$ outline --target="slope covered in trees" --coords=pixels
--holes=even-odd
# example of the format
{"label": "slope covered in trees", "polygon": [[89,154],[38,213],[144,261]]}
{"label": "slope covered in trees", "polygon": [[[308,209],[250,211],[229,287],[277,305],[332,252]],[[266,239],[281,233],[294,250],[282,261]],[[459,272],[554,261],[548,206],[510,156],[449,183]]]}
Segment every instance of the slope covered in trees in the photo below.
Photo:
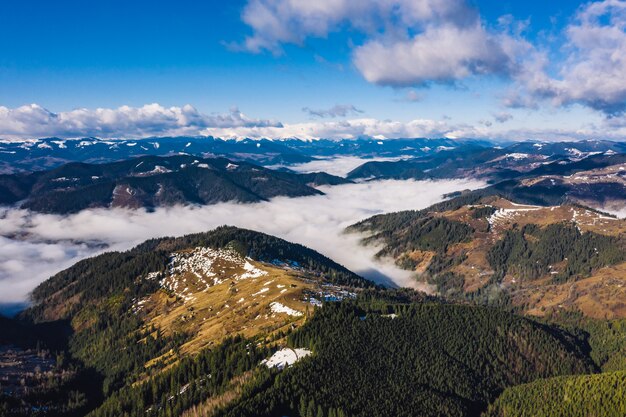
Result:
{"label": "slope covered in trees", "polygon": [[[441,295],[496,305],[511,305],[538,315],[563,308],[583,311],[595,317],[626,317],[626,311],[620,307],[623,287],[626,282],[624,271],[626,259],[626,222],[586,207],[575,205],[550,206],[546,207],[515,203],[496,195],[485,196],[478,192],[469,192],[419,211],[407,211],[373,216],[349,227],[348,231],[364,234],[363,245],[380,245],[378,256],[393,258],[400,267],[414,271],[416,278],[434,286]],[[606,287],[607,291],[598,291],[598,286]]]}
{"label": "slope covered in trees", "polygon": [[602,369],[603,373],[590,375],[564,376],[546,379],[540,379],[527,384],[507,388],[490,407],[485,417],[501,417],[604,416],[614,417],[626,415],[626,320],[601,320],[585,318],[579,314],[566,314],[550,317],[548,321],[568,329],[589,345],[590,350],[589,354],[597,366]]}
{"label": "slope covered in trees", "polygon": [[228,389],[231,380],[253,370],[270,350],[257,346],[256,341],[235,337],[226,340],[216,348],[204,350],[192,358],[185,358],[171,368],[142,383],[126,386],[106,399],[102,405],[87,415],[91,417],[146,416],[152,417],[180,416],[183,412],[209,398],[218,396]]}
{"label": "slope covered in trees", "polygon": [[626,253],[617,238],[593,233],[581,233],[574,225],[568,224],[555,223],[542,228],[533,224],[526,225],[520,229],[506,230],[504,237],[495,244],[488,252],[487,259],[496,272],[502,276],[511,273],[522,279],[536,279],[549,273],[551,265],[566,261],[567,264],[563,271],[557,273],[553,279],[558,282],[562,282],[590,275],[592,271],[602,267],[619,263],[626,259]]}
{"label": "slope covered in trees", "polygon": [[323,194],[311,186],[341,184],[350,182],[342,178],[323,173],[302,174],[275,171],[245,162],[234,162],[224,158],[205,158],[186,155],[167,157],[147,156],[103,164],[70,163],[51,170],[24,174],[0,175],[0,204],[13,204],[21,201],[22,207],[36,211],[55,213],[69,213],[88,208],[109,207],[151,208],[179,204],[211,204],[228,201],[251,202],[263,201],[278,196],[298,197]]}
{"label": "slope covered in trees", "polygon": [[575,338],[568,334],[532,321],[493,309],[443,304],[398,304],[362,303],[358,305],[345,302],[337,305],[326,305],[301,329],[290,336],[291,345],[313,349],[314,356],[305,359],[277,376],[261,376],[243,398],[219,415],[226,416],[416,416],[461,416],[478,415],[502,389],[542,377],[591,372],[594,367]]}
{"label": "slope covered in trees", "polygon": [[626,415],[626,371],[618,371],[593,375],[571,376],[537,380],[531,383],[509,388],[490,407],[484,417],[586,417],[590,416],[619,417]]}

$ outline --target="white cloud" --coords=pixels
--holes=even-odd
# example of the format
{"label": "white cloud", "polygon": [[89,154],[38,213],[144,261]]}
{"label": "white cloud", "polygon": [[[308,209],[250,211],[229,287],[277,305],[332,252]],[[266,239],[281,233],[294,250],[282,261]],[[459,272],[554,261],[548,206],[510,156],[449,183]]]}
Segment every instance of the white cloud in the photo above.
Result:
{"label": "white cloud", "polygon": [[279,128],[275,127],[211,128],[204,130],[203,134],[227,138],[290,138],[313,139],[323,138],[332,139],[352,139],[362,137],[370,137],[383,139],[388,138],[443,138],[475,137],[478,131],[467,125],[451,125],[446,122],[426,119],[417,119],[406,122],[368,118],[362,118],[337,121],[313,122],[286,124]]}
{"label": "white cloud", "polygon": [[297,138],[305,140],[326,139],[352,139],[366,137],[377,139],[412,138],[473,138],[519,140],[535,139],[548,140],[608,139],[619,140],[626,138],[626,116],[622,115],[600,120],[597,125],[589,124],[577,126],[569,124],[560,129],[528,128],[507,124],[505,129],[488,121],[488,117],[500,122],[508,118],[508,113],[489,114],[474,125],[453,122],[449,117],[443,116],[443,120],[417,119],[406,121],[369,118],[356,118],[341,120],[318,120],[299,123],[283,123],[250,118],[235,109],[226,114],[203,115],[190,106],[166,108],[156,104],[136,108],[124,107],[117,109],[76,110],[71,112],[53,113],[37,105],[25,106],[13,109],[0,106],[0,140],[19,141],[27,139],[55,136],[67,138],[93,136],[103,138],[134,138],[154,136],[174,136],[178,135],[209,136],[224,138],[278,139]]}
{"label": "white cloud", "polygon": [[467,27],[460,27],[450,24],[428,26],[424,32],[406,40],[390,39],[373,40],[356,49],[354,53],[354,63],[367,81],[377,84],[403,87],[429,84],[433,82],[444,83],[452,82],[466,78],[472,75],[495,74],[505,75],[509,72],[510,58],[500,44],[499,38],[489,34],[478,21],[474,25]]}
{"label": "white cloud", "polygon": [[173,236],[210,230],[220,225],[229,224],[269,233],[313,248],[351,269],[373,279],[383,280],[390,279],[398,285],[416,286],[409,272],[398,269],[392,263],[377,261],[372,258],[377,249],[358,245],[359,235],[343,235],[343,229],[352,223],[382,212],[424,208],[440,200],[443,194],[461,189],[481,187],[485,184],[478,181],[447,180],[443,181],[381,181],[321,188],[327,195],[291,199],[277,198],[267,202],[246,205],[242,204],[226,203],[202,207],[176,207],[152,212],[112,209],[89,210],[68,216],[35,214],[20,210],[10,210],[0,217],[0,243],[3,249],[0,253],[0,304],[25,300],[29,291],[46,278],[77,261],[106,250],[93,245],[100,242],[109,245],[108,249],[125,250],[151,237]]}
{"label": "white cloud", "polygon": [[479,11],[464,0],[319,0],[314,2],[302,0],[249,0],[242,15],[243,21],[251,27],[253,33],[244,41],[244,48],[254,52],[268,50],[279,55],[284,44],[305,45],[307,38],[325,38],[336,32],[356,33],[352,54],[353,63],[366,80],[372,83],[397,87],[426,86],[432,83],[455,83],[472,76],[499,75],[514,83],[502,102],[505,106],[535,108],[545,100],[558,107],[578,103],[612,117],[626,111],[626,0],[603,0],[583,4],[559,36],[539,37],[535,45],[523,38],[530,25],[530,20],[518,21],[511,15],[501,16],[492,26],[480,18]]}
{"label": "white cloud", "polygon": [[573,22],[564,29],[566,42],[563,48],[567,57],[564,62],[559,62],[554,77],[549,74],[556,69],[551,67],[551,62],[546,51],[534,51],[516,77],[517,84],[504,101],[509,107],[537,107],[537,101],[549,100],[556,106],[565,106],[578,103],[612,116],[623,112],[626,108],[626,0],[605,0],[585,4],[578,12]]}
{"label": "white cloud", "polygon": [[493,33],[486,28],[481,20],[477,10],[469,6],[465,0],[362,0],[357,2],[348,0],[319,0],[314,2],[302,0],[249,0],[242,16],[243,21],[252,28],[253,34],[246,38],[243,47],[253,52],[268,50],[276,54],[282,53],[282,44],[303,45],[308,37],[324,38],[332,33],[346,28],[364,35],[363,43],[355,47],[353,59],[356,67],[367,80],[375,84],[398,86],[412,86],[423,85],[433,82],[445,83],[454,82],[472,75],[491,74],[508,74],[515,59],[510,53],[515,51],[509,47],[513,39],[502,33]]}
{"label": "white cloud", "polygon": [[92,136],[104,138],[127,137],[143,137],[155,135],[196,135],[202,129],[211,127],[220,128],[245,127],[281,127],[280,123],[267,120],[250,119],[234,107],[229,113],[208,115],[200,113],[191,105],[167,108],[155,103],[137,107],[123,106],[116,109],[100,108],[93,110],[83,108],[65,112],[54,113],[36,104],[27,105],[12,109],[0,105],[0,137],[7,139],[19,139],[51,136],[68,137],[79,137]]}

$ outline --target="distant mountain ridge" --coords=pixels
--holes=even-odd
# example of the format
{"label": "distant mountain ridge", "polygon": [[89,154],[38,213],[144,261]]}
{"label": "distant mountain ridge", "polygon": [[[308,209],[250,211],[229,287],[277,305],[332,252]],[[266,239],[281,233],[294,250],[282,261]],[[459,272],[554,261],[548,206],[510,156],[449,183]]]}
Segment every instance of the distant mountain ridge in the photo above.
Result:
{"label": "distant mountain ridge", "polygon": [[372,139],[326,140],[305,141],[297,139],[275,140],[262,139],[228,140],[210,137],[161,137],[133,140],[128,139],[106,140],[94,138],[73,139],[47,138],[16,142],[0,141],[0,173],[11,173],[49,169],[57,167],[68,162],[106,163],[144,155],[165,156],[185,154],[207,157],[223,156],[229,158],[268,166],[273,165],[287,165],[310,162],[319,157],[344,156],[353,156],[365,158],[380,157],[395,158],[403,156],[410,157],[428,155],[443,149],[450,149],[465,143],[488,147],[492,145],[485,141],[441,139],[407,139],[381,140]]}
{"label": "distant mountain ridge", "polygon": [[434,154],[395,161],[369,161],[351,171],[346,177],[352,179],[430,179],[475,177],[493,182],[549,172],[548,166],[565,176],[566,166],[572,171],[608,166],[601,161],[614,157],[614,163],[622,163],[626,158],[626,143],[603,141],[540,143],[527,142],[514,143],[504,147],[492,146],[488,147],[471,144],[461,144],[451,149],[446,149]]}
{"label": "distant mountain ridge", "polygon": [[70,163],[54,169],[26,174],[0,175],[0,204],[14,204],[21,202],[20,207],[40,212],[65,214],[88,208],[107,207],[152,208],[176,205],[198,204],[203,205],[231,201],[246,203],[264,201],[277,196],[297,197],[324,194],[312,186],[347,183],[351,181],[323,173],[300,174],[270,170],[259,166],[243,162],[236,162],[223,158],[203,158],[186,155],[168,157],[148,156],[104,164]]}
{"label": "distant mountain ridge", "polygon": [[[485,148],[467,145],[428,156],[400,161],[373,161],[365,163],[349,173],[346,177],[356,181],[382,179],[414,179],[418,180],[475,178],[484,180],[493,185],[481,190],[474,191],[473,195],[502,195],[515,201],[532,204],[549,205],[576,203],[607,210],[619,210],[626,206],[626,153],[619,153],[612,149],[620,149],[626,145],[610,142],[606,143],[592,142],[580,147],[586,151],[576,150],[575,156],[571,156],[573,145],[565,143],[540,146],[525,144],[515,144],[505,148]],[[527,150],[536,149],[532,154],[511,152],[517,150]]]}

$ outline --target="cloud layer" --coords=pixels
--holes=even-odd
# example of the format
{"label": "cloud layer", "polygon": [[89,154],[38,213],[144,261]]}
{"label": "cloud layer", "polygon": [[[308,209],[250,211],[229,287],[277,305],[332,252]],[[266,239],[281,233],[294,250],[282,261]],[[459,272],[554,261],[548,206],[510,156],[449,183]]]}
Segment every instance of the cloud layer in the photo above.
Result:
{"label": "cloud layer", "polygon": [[486,115],[498,124],[486,118],[477,121],[473,124],[454,122],[444,116],[443,120],[417,119],[406,121],[369,118],[341,118],[344,111],[349,117],[350,108],[315,110],[324,116],[337,115],[335,120],[312,120],[300,123],[285,123],[248,117],[235,108],[224,114],[203,114],[190,105],[166,108],[156,103],[139,107],[122,106],[116,109],[99,108],[94,110],[82,109],[66,112],[54,113],[38,105],[30,105],[11,109],[0,106],[0,140],[17,141],[57,136],[62,138],[95,137],[108,139],[179,136],[212,136],[227,139],[260,138],[279,139],[297,138],[306,140],[325,139],[352,139],[365,137],[377,139],[412,138],[466,138],[508,140],[564,140],[603,139],[624,140],[626,136],[626,115],[614,116],[606,119],[599,124],[579,127],[568,125],[560,129],[515,128],[505,123],[514,118],[512,114],[505,112]]}
{"label": "cloud layer", "polygon": [[0,105],[0,135],[4,138],[31,138],[55,136],[67,138],[91,136],[105,138],[123,137],[127,138],[160,135],[196,135],[201,129],[218,128],[282,127],[280,123],[268,120],[251,119],[235,108],[228,113],[208,115],[200,113],[191,105],[166,108],[158,104],[154,103],[138,107],[123,106],[116,109],[99,108],[94,110],[86,109],[78,109],[66,112],[55,113],[36,104],[27,105],[11,109]]}
{"label": "cloud layer", "polygon": [[203,114],[191,106],[165,108],[157,103],[140,107],[123,106],[117,109],[80,109],[68,112],[54,113],[38,105],[30,105],[11,109],[0,106],[0,140],[17,141],[55,136],[63,138],[89,137],[110,138],[138,138],[156,136],[211,136],[228,139],[259,138],[279,139],[296,138],[307,140],[322,139],[352,139],[364,137],[379,139],[408,138],[470,138],[504,140],[561,140],[604,139],[624,140],[626,136],[626,116],[614,116],[605,120],[599,125],[588,125],[583,127],[565,126],[561,129],[514,128],[504,124],[514,117],[505,112],[490,115],[497,124],[483,118],[474,124],[455,123],[448,118],[442,120],[420,119],[405,121],[368,118],[341,118],[344,110],[348,117],[351,108],[319,110],[320,115],[338,115],[336,120],[315,120],[299,123],[285,123],[248,117],[235,108],[224,114]]}
{"label": "cloud layer", "polygon": [[99,244],[106,244],[108,249],[125,250],[151,237],[171,236],[210,230],[220,225],[229,224],[265,232],[311,247],[352,269],[370,278],[385,282],[390,279],[398,285],[415,286],[409,272],[398,269],[393,264],[374,260],[375,248],[363,248],[358,244],[359,236],[342,234],[345,227],[364,218],[383,212],[423,208],[441,200],[443,194],[457,190],[485,186],[480,181],[383,181],[321,188],[327,195],[292,199],[277,198],[267,202],[246,205],[229,203],[203,207],[181,207],[157,210],[151,213],[127,210],[88,210],[69,216],[33,214],[22,210],[8,210],[0,219],[0,243],[3,249],[0,253],[0,304],[26,300],[29,291],[51,275],[81,259],[105,251]]}

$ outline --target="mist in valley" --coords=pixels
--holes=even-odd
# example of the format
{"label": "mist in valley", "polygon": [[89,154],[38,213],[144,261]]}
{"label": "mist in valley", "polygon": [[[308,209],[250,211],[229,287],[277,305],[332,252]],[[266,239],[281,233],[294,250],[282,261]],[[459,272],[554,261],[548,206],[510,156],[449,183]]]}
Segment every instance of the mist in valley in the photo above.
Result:
{"label": "mist in valley", "polygon": [[153,211],[121,209],[95,209],[64,216],[34,213],[25,210],[7,209],[0,213],[0,244],[3,249],[0,254],[0,304],[9,305],[27,301],[29,293],[35,286],[54,274],[85,258],[110,250],[127,250],[149,238],[180,235],[207,231],[222,225],[231,225],[255,230],[274,235],[312,248],[365,277],[387,285],[404,286],[427,290],[425,286],[416,282],[409,272],[398,268],[390,260],[375,259],[376,247],[363,247],[359,242],[362,236],[344,233],[345,227],[375,214],[424,208],[442,200],[444,194],[459,190],[480,188],[486,185],[478,180],[415,181],[385,180],[335,186],[319,187],[326,195],[297,198],[278,197],[266,202],[251,204],[225,203],[201,207],[193,206],[162,208]]}

